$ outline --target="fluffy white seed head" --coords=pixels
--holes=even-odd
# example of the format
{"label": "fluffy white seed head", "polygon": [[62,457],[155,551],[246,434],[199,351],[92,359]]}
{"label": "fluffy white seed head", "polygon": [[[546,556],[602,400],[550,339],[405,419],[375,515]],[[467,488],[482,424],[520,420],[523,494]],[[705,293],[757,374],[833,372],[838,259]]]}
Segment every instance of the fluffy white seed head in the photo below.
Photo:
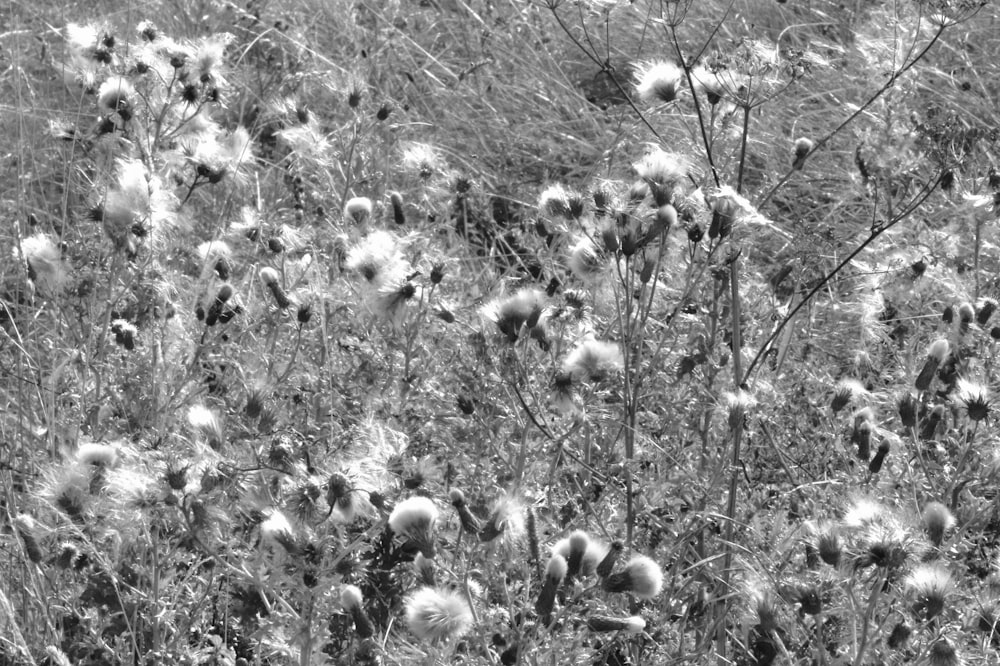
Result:
{"label": "fluffy white seed head", "polygon": [[472,611],[465,597],[457,592],[427,587],[423,587],[409,596],[405,603],[405,616],[408,627],[419,639],[437,642],[458,638],[468,633],[474,622]]}
{"label": "fluffy white seed head", "polygon": [[291,542],[294,538],[294,531],[291,524],[283,513],[275,509],[270,511],[268,515],[260,525],[260,530],[262,539],[265,543],[283,545]]}
{"label": "fluffy white seed head", "polygon": [[663,584],[663,575],[658,563],[646,556],[641,555],[633,557],[626,565],[625,570],[631,580],[631,592],[640,599],[652,599],[661,592]]}
{"label": "fluffy white seed head", "polygon": [[683,79],[683,72],[675,63],[664,61],[645,64],[638,72],[635,87],[640,99],[648,103],[667,103],[676,99]]}
{"label": "fluffy white seed head", "polygon": [[341,591],[340,600],[343,607],[348,610],[362,607],[363,597],[360,588],[354,585],[345,585]]}
{"label": "fluffy white seed head", "polygon": [[355,197],[348,200],[345,205],[344,214],[345,218],[356,223],[361,223],[368,219],[372,214],[373,206],[372,200],[367,197]]}
{"label": "fluffy white seed head", "polygon": [[81,463],[101,467],[112,468],[118,460],[118,453],[116,448],[110,445],[96,442],[87,442],[79,444],[76,455],[77,460]]}
{"label": "fluffy white seed head", "polygon": [[565,358],[562,365],[563,372],[567,374],[575,381],[589,380],[594,381],[599,381],[620,371],[624,368],[624,359],[620,346],[615,343],[597,340],[590,338],[579,343]]}

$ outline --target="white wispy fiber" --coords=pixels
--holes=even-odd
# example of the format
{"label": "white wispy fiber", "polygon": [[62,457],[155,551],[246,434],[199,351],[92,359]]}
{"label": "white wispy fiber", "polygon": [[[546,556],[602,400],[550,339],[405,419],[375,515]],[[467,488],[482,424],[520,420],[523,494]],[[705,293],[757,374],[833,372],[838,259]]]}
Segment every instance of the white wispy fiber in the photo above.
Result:
{"label": "white wispy fiber", "polygon": [[410,595],[405,602],[405,615],[407,624],[412,632],[420,639],[431,641],[443,641],[458,638],[465,635],[473,627],[474,619],[471,608],[463,595],[453,591],[427,587],[423,587]]}
{"label": "white wispy fiber", "polygon": [[[27,265],[29,276],[41,294],[48,296],[52,296],[58,293],[66,283],[68,276],[68,272],[59,248],[51,237],[42,233],[37,233],[22,239],[21,244],[21,252]],[[15,258],[17,251],[15,247]]]}

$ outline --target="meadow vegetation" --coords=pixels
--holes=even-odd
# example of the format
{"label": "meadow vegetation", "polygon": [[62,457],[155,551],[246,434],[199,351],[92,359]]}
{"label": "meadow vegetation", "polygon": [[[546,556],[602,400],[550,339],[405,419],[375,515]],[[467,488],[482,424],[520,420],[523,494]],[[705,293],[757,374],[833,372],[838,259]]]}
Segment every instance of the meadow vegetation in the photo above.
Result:
{"label": "meadow vegetation", "polygon": [[1000,388],[1000,173],[997,169],[1000,32],[997,6],[981,0],[634,0],[140,0],[54,3],[7,0],[0,18],[0,503],[0,663],[13,665],[696,664],[847,666],[997,664],[1000,644],[1000,446],[993,396]]}

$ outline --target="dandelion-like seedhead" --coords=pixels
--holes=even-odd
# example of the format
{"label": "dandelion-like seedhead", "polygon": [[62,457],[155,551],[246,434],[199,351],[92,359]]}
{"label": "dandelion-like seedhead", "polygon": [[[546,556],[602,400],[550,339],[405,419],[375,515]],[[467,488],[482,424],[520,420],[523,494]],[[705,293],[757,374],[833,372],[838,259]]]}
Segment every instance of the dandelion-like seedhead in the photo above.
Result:
{"label": "dandelion-like seedhead", "polygon": [[955,400],[963,409],[969,421],[978,422],[988,419],[991,407],[991,401],[988,386],[961,378],[957,381],[955,393]]}
{"label": "dandelion-like seedhead", "polygon": [[746,423],[747,417],[756,405],[756,399],[747,391],[743,389],[738,389],[735,391],[728,391],[723,394],[723,398],[727,411],[727,421],[730,429],[734,431],[743,429]]}
{"label": "dandelion-like seedhead", "polygon": [[616,374],[624,369],[624,357],[619,344],[588,338],[576,345],[564,359],[561,366],[562,372],[574,381],[589,381],[598,382]]}
{"label": "dandelion-like seedhead", "polygon": [[393,509],[388,520],[389,526],[394,533],[411,542],[428,558],[433,558],[435,554],[434,539],[433,533],[439,514],[437,507],[431,500],[425,497],[417,496],[400,501]]}
{"label": "dandelion-like seedhead", "polygon": [[571,219],[580,217],[583,211],[582,199],[579,194],[569,191],[561,184],[553,184],[544,189],[539,195],[538,206],[539,211],[550,217]]}
{"label": "dandelion-like seedhead", "polygon": [[540,289],[521,289],[513,295],[505,298],[496,299],[485,305],[480,312],[484,320],[493,324],[511,342],[517,341],[522,327],[533,328],[538,325],[546,305],[546,295]]}
{"label": "dandelion-like seedhead", "polygon": [[838,381],[834,389],[834,393],[831,403],[831,409],[835,414],[850,404],[854,404],[859,400],[869,395],[868,391],[860,381],[853,379],[848,378]]}
{"label": "dandelion-like seedhead", "polygon": [[85,442],[79,444],[76,454],[76,460],[85,465],[91,465],[96,467],[113,468],[118,460],[118,452],[117,448],[111,445],[97,442]]}
{"label": "dandelion-like seedhead", "polygon": [[658,148],[654,148],[633,165],[636,172],[649,186],[655,185],[670,192],[676,189],[682,189],[692,171],[692,166],[688,158],[680,154],[670,153]]}
{"label": "dandelion-like seedhead", "polygon": [[861,496],[853,499],[844,514],[842,521],[843,525],[850,529],[863,529],[886,518],[888,514],[887,510],[883,505],[876,501],[866,497]]}
{"label": "dandelion-like seedhead", "polygon": [[638,70],[635,87],[640,99],[648,103],[668,103],[673,101],[677,98],[684,76],[683,71],[673,62],[660,61],[645,64]]}
{"label": "dandelion-like seedhead", "polygon": [[295,532],[287,517],[280,511],[275,508],[268,512],[266,517],[259,526],[262,542],[266,544],[279,546],[291,554],[297,552]]}
{"label": "dandelion-like seedhead", "polygon": [[948,507],[939,502],[930,502],[925,507],[922,514],[922,523],[929,540],[936,546],[940,546],[946,533],[955,527],[956,521]]}
{"label": "dandelion-like seedhead", "polygon": [[217,450],[226,441],[221,421],[215,412],[201,404],[196,404],[189,407],[187,414],[188,423],[194,432],[204,439],[210,447]]}
{"label": "dandelion-like seedhead", "polygon": [[941,637],[932,643],[927,655],[927,662],[928,666],[961,666],[963,662],[953,642],[946,637]]}
{"label": "dandelion-like seedhead", "polygon": [[856,550],[853,562],[856,569],[861,569],[873,566],[888,571],[896,571],[903,568],[910,562],[918,558],[923,549],[921,543],[897,520],[891,516],[886,516],[880,522],[869,524],[858,536],[855,546]]}
{"label": "dandelion-like seedhead", "polygon": [[699,96],[704,95],[709,104],[713,106],[718,105],[726,91],[724,86],[715,72],[702,65],[697,65],[691,69],[690,74],[695,94]]}
{"label": "dandelion-like seedhead", "polygon": [[663,581],[663,574],[658,564],[648,556],[639,555],[631,558],[625,566],[622,571],[614,573],[603,580],[602,586],[606,591],[614,593],[630,593],[640,599],[647,600],[654,598],[662,591]]}
{"label": "dandelion-like seedhead", "polygon": [[345,202],[344,215],[345,219],[357,224],[362,224],[372,217],[373,203],[371,199],[367,197],[354,197]]}
{"label": "dandelion-like seedhead", "polygon": [[132,117],[136,92],[129,80],[121,76],[112,76],[103,82],[98,91],[98,103],[100,108],[107,113],[117,113],[123,121],[128,121]]}
{"label": "dandelion-like seedhead", "polygon": [[421,143],[410,143],[404,148],[401,161],[404,169],[424,180],[443,173],[445,169],[445,164],[437,149],[427,144]]}
{"label": "dandelion-like seedhead", "polygon": [[410,595],[405,601],[405,616],[408,627],[420,639],[434,642],[452,640],[462,637],[472,628],[474,621],[472,611],[466,599],[457,592],[435,588],[423,587]]}
{"label": "dandelion-like seedhead", "polygon": [[384,287],[390,287],[404,281],[410,269],[409,263],[403,258],[399,242],[393,234],[383,231],[374,231],[360,241],[348,251],[344,267],[362,277],[364,285],[377,292]]}
{"label": "dandelion-like seedhead", "polygon": [[586,236],[580,236],[569,249],[567,262],[570,272],[578,279],[584,282],[595,282],[601,278],[609,265],[609,257],[595,243],[592,239]]}
{"label": "dandelion-like seedhead", "polygon": [[525,509],[524,504],[518,497],[508,494],[504,494],[493,502],[489,516],[484,522],[479,535],[481,541],[486,542],[497,540],[504,545],[512,545],[520,541],[525,535]]}
{"label": "dandelion-like seedhead", "polygon": [[[47,296],[54,296],[60,292],[68,279],[68,273],[59,248],[51,237],[42,233],[36,233],[21,240],[20,250],[25,262],[29,279],[33,282],[41,293]],[[18,250],[14,249],[16,259]]]}
{"label": "dandelion-like seedhead", "polygon": [[948,594],[954,589],[954,582],[948,569],[938,563],[924,563],[916,566],[905,579],[905,587],[913,599],[913,609],[915,614],[923,620],[929,620],[939,615],[945,608]]}

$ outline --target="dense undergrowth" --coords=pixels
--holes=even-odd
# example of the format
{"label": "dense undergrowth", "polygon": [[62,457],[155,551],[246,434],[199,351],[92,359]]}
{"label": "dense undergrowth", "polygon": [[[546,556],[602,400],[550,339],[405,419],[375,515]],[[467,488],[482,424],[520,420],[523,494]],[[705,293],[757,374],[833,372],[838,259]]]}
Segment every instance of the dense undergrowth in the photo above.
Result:
{"label": "dense undergrowth", "polygon": [[0,664],[71,664],[984,664],[996,662],[1000,605],[1000,458],[993,405],[999,334],[996,7],[975,1],[891,2],[256,2],[109,3],[95,20],[92,8],[11,2],[0,26],[3,75],[0,308],[3,510]]}

